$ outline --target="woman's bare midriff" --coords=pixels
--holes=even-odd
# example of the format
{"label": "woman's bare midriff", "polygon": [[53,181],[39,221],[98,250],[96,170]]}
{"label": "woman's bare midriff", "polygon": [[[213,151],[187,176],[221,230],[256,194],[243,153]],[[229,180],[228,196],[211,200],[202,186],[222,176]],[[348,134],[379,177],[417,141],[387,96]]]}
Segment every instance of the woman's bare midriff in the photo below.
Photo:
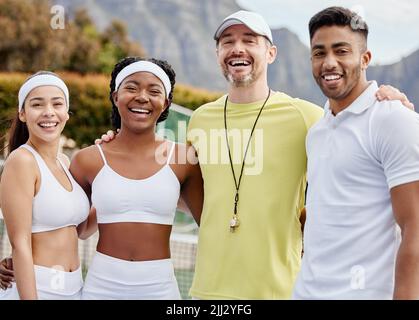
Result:
{"label": "woman's bare midriff", "polygon": [[75,226],[69,226],[60,229],[32,234],[32,252],[34,265],[44,266],[50,268],[58,268],[63,271],[72,272],[78,269],[80,265],[80,262],[78,254],[78,238],[77,231]]}
{"label": "woman's bare midriff", "polygon": [[99,224],[99,239],[97,247],[97,251],[106,255],[129,261],[141,261],[165,259],[170,258],[170,248],[169,241],[172,226],[159,224],[124,222],[122,223],[117,223]]}

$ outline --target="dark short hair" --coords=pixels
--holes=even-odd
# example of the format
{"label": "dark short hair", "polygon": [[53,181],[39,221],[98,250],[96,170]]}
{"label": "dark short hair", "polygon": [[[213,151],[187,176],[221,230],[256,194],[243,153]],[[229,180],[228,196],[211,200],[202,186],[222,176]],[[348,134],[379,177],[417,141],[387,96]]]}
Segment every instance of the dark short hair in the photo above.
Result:
{"label": "dark short hair", "polygon": [[366,42],[368,37],[368,31],[369,31],[367,23],[363,19],[363,18],[356,13],[348,9],[341,7],[334,6],[325,9],[319,12],[312,17],[309,23],[310,40],[312,40],[313,36],[318,29],[324,26],[349,26],[353,32],[357,32],[363,35]]}
{"label": "dark short hair", "polygon": [[160,116],[157,121],[157,123],[161,122],[167,119],[169,112],[169,108],[171,104],[173,98],[173,94],[175,83],[175,79],[176,75],[170,64],[169,65],[166,61],[152,58],[147,59],[138,57],[126,57],[119,61],[115,66],[113,70],[111,75],[110,88],[110,99],[112,106],[112,113],[111,118],[114,129],[119,129],[121,126],[121,118],[118,109],[114,103],[112,94],[114,91],[116,78],[119,72],[127,66],[135,62],[140,61],[148,61],[153,63],[159,66],[166,73],[169,78],[171,85],[171,90],[168,96],[168,105],[165,110]]}

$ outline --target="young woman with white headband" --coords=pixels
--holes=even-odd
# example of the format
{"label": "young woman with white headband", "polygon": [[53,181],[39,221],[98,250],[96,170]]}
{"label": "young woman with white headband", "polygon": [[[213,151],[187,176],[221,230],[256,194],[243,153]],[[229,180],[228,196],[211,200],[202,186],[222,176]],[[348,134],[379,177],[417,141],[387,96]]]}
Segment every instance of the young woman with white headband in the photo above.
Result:
{"label": "young woman with white headband", "polygon": [[8,148],[9,154],[6,160],[1,178],[0,197],[4,219],[11,244],[15,282],[11,288],[0,292],[0,299],[80,299],[83,281],[78,253],[78,237],[76,226],[87,218],[90,206],[86,194],[69,173],[68,166],[69,162],[66,157],[58,152],[60,136],[69,117],[69,93],[66,85],[56,74],[44,71],[37,73],[26,80],[19,91],[19,101],[18,112],[11,129]]}
{"label": "young woman with white headband", "polygon": [[82,299],[181,299],[170,257],[169,239],[178,201],[180,196],[189,207],[195,219],[199,223],[202,208],[203,196],[202,178],[198,164],[182,160],[188,151],[187,147],[158,137],[155,133],[156,123],[166,119],[171,102],[175,83],[175,74],[171,67],[164,61],[153,59],[144,60],[132,57],[123,59],[114,68],[110,85],[110,99],[112,103],[112,120],[115,130],[120,128],[120,132],[112,142],[102,145],[94,145],[79,151],[73,158],[70,169],[76,179],[92,199],[92,204],[96,209],[96,215],[91,215],[85,223],[79,226],[80,237],[85,238],[95,232],[98,224],[99,238],[96,252],[87,274]]}

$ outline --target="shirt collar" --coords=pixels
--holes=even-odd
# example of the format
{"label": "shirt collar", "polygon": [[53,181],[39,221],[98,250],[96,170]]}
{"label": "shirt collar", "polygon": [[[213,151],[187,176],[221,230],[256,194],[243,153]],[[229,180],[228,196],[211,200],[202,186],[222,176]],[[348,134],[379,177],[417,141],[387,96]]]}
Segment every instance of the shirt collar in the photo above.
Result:
{"label": "shirt collar", "polygon": [[[349,112],[347,113],[359,114],[369,108],[376,100],[375,94],[378,90],[378,86],[376,81],[370,81],[369,86],[365,89],[361,95],[346,108],[339,113]],[[325,104],[324,108],[327,113],[331,113],[330,105],[329,100]]]}

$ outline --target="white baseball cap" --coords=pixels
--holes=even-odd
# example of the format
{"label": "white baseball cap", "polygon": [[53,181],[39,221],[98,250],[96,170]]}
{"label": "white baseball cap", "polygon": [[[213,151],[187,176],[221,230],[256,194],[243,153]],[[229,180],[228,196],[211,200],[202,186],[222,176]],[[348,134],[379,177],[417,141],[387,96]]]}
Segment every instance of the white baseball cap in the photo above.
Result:
{"label": "white baseball cap", "polygon": [[218,40],[225,29],[229,27],[234,25],[243,24],[247,26],[251,30],[257,34],[266,37],[273,44],[272,33],[270,28],[264,19],[260,14],[253,12],[242,10],[236,12],[225,18],[214,34],[214,40]]}

